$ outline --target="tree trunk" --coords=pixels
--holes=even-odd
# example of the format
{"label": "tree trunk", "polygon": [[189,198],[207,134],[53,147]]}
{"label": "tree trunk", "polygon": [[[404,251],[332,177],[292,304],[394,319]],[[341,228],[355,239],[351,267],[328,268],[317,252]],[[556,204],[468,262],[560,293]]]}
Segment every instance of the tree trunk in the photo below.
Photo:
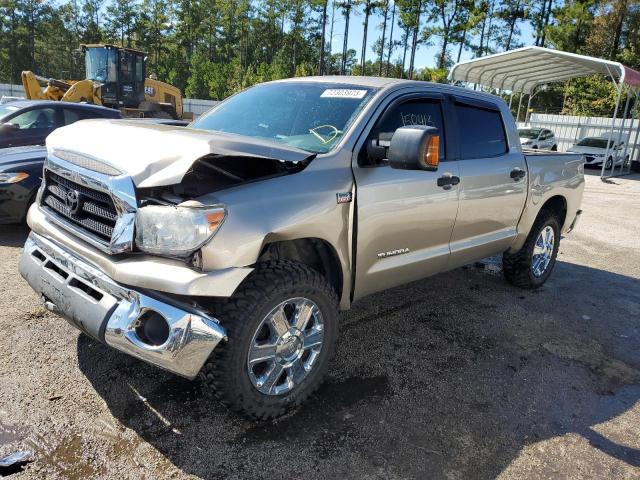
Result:
{"label": "tree trunk", "polygon": [[440,53],[438,64],[438,68],[441,69],[445,67],[446,59],[446,54],[448,46],[448,39],[449,35],[447,31],[443,36],[441,52]]}
{"label": "tree trunk", "polygon": [[393,7],[392,11],[391,28],[390,32],[388,52],[387,57],[387,62],[386,67],[385,76],[389,77],[390,62],[390,58],[392,53],[393,43],[393,34],[395,18],[395,10],[396,8],[395,1]]}
{"label": "tree trunk", "polygon": [[346,60],[348,45],[348,36],[349,24],[351,5],[351,0],[347,0],[345,15],[345,26],[343,38],[343,43],[342,58],[340,74],[343,75],[345,74],[346,66]]}
{"label": "tree trunk", "polygon": [[486,42],[485,47],[482,53],[490,53],[490,45],[493,19],[495,7],[495,0],[491,0],[489,14],[489,18],[487,30],[486,35]]}
{"label": "tree trunk", "polygon": [[320,56],[319,75],[324,75],[325,51],[325,40],[326,28],[327,12],[328,0],[325,0],[323,9],[322,22],[322,35],[320,45]]}
{"label": "tree trunk", "polygon": [[335,19],[335,1],[333,1],[332,4],[332,10],[331,21],[329,39],[329,43],[328,48],[329,54],[331,57],[332,48],[333,34]]}
{"label": "tree trunk", "polygon": [[537,29],[535,41],[535,46],[540,46],[540,42],[542,37],[542,32],[544,27],[544,23],[546,12],[547,0],[543,0],[541,9],[540,16],[537,23]]}
{"label": "tree trunk", "polygon": [[461,56],[466,39],[467,30],[466,26],[463,31],[462,38],[460,42],[459,48],[457,56],[457,62],[460,62]]}
{"label": "tree trunk", "polygon": [[363,39],[361,55],[361,75],[365,75],[366,48],[367,40],[368,28],[368,24],[370,12],[370,8],[371,4],[370,0],[366,0],[365,7],[365,12],[364,10],[365,15],[363,27]]}
{"label": "tree trunk", "polygon": [[409,79],[413,79],[413,71],[414,67],[415,55],[417,47],[417,40],[419,32],[420,20],[421,11],[422,7],[422,0],[418,0],[418,6],[416,16],[416,23],[414,28],[411,54],[410,63],[409,75]]}
{"label": "tree trunk", "polygon": [[382,38],[380,44],[379,68],[378,72],[378,76],[382,76],[382,67],[384,55],[385,40],[386,34],[386,27],[387,23],[388,13],[389,0],[386,0],[385,5],[384,13],[383,26]]}
{"label": "tree trunk", "polygon": [[516,3],[516,8],[514,12],[511,12],[511,16],[509,26],[509,33],[507,41],[505,46],[505,50],[510,50],[512,40],[515,28],[517,23],[520,6],[520,2]]}
{"label": "tree trunk", "polygon": [[407,50],[408,48],[409,28],[410,27],[406,27],[405,29],[404,44],[403,48],[404,48],[403,54],[402,67],[401,78],[404,78],[405,67]]}
{"label": "tree trunk", "polygon": [[545,46],[546,38],[546,29],[549,24],[550,20],[550,16],[552,9],[553,4],[553,0],[549,0],[548,8],[547,8],[546,12],[546,16],[544,21],[543,28],[541,36],[540,46],[544,47]]}
{"label": "tree trunk", "polygon": [[482,57],[484,41],[485,33],[485,29],[488,15],[485,15],[484,20],[483,18],[481,32],[479,40],[479,45],[477,53],[477,57]]}
{"label": "tree trunk", "polygon": [[620,44],[623,26],[627,11],[627,0],[622,0],[619,12],[617,17],[615,32],[613,40],[612,47],[609,58],[614,61],[617,56]]}

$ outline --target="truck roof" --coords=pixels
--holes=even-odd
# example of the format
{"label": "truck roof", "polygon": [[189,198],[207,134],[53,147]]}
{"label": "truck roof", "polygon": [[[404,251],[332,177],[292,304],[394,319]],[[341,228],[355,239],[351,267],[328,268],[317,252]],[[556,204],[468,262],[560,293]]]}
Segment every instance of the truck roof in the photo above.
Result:
{"label": "truck roof", "polygon": [[273,82],[307,82],[330,83],[342,84],[387,90],[392,90],[398,88],[413,86],[419,88],[424,88],[432,91],[439,91],[445,93],[456,94],[462,94],[479,98],[495,102],[499,101],[503,102],[502,98],[492,94],[476,91],[466,88],[439,83],[423,81],[404,79],[382,77],[362,76],[341,76],[333,75],[331,76],[317,76],[299,77],[277,80]]}

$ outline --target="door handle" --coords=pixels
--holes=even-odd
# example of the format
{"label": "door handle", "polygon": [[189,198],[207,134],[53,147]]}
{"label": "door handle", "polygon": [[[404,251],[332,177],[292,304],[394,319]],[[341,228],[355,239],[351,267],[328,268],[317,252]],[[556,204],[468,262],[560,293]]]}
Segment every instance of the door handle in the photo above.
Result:
{"label": "door handle", "polygon": [[458,185],[460,182],[460,178],[456,176],[454,176],[450,174],[446,174],[437,179],[437,184],[439,187],[443,187],[445,189],[449,189],[453,186]]}
{"label": "door handle", "polygon": [[510,173],[510,177],[515,180],[523,179],[526,175],[526,171],[519,168],[514,168]]}

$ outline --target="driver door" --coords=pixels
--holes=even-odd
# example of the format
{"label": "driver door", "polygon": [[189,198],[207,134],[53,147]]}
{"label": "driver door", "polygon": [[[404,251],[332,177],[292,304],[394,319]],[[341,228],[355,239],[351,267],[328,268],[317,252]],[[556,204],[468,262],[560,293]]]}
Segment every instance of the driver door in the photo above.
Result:
{"label": "driver door", "polygon": [[59,126],[59,112],[54,108],[48,107],[46,108],[36,108],[19,113],[4,122],[15,125],[18,127],[3,134],[1,146],[5,147],[11,147],[31,145],[44,145],[46,137]]}
{"label": "driver door", "polygon": [[[438,186],[438,179],[444,176],[458,176],[458,160],[446,158],[448,151],[453,149],[447,143],[447,129],[443,107],[444,97],[439,95],[414,94],[399,98],[387,108],[361,147],[357,163],[353,169],[356,183],[357,231],[356,245],[357,249],[355,298],[413,281],[442,271],[446,265],[450,254],[449,242],[455,222],[458,205],[458,185]],[[440,135],[440,165],[437,171],[425,171],[392,169],[385,160],[375,164],[368,161],[367,146],[373,142],[381,146],[388,145],[396,129],[407,125],[425,125],[438,127]]]}

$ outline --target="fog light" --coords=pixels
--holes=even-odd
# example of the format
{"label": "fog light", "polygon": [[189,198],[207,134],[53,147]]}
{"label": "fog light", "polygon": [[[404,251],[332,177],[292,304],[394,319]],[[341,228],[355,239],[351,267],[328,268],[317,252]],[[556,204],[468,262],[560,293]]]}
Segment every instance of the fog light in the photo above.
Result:
{"label": "fog light", "polygon": [[170,331],[169,325],[164,317],[155,311],[147,310],[137,319],[135,326],[135,333],[142,342],[152,346],[158,346],[164,344],[169,337]]}

